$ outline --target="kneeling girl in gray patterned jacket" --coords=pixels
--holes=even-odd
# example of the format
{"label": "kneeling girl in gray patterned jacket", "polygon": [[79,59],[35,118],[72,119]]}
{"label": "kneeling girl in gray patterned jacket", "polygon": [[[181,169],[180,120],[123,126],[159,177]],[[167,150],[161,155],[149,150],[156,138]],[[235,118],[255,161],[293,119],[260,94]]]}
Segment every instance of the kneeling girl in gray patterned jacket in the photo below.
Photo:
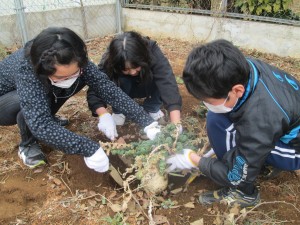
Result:
{"label": "kneeling girl in gray patterned jacket", "polygon": [[[80,37],[70,29],[53,27],[45,29],[31,41],[26,44],[24,48],[20,49],[0,62],[0,126],[8,126],[17,124],[20,130],[21,140],[19,148],[19,155],[25,164],[31,168],[46,163],[46,158],[36,141],[40,141],[57,148],[69,154],[82,154],[88,167],[99,172],[107,172],[110,161],[99,144],[85,137],[76,134],[64,128],[54,116],[59,109],[69,98],[77,93],[86,85],[90,87],[108,103],[145,128],[144,130],[149,138],[154,138],[159,129],[156,122],[136,103],[124,93],[102,72],[92,62],[88,60],[86,46]],[[114,135],[109,137],[113,139],[118,135],[113,131]]]}

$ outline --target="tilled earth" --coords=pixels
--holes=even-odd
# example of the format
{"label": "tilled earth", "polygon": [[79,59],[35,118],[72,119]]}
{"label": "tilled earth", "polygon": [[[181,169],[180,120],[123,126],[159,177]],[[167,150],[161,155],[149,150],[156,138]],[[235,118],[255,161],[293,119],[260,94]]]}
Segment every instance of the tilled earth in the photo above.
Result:
{"label": "tilled earth", "polygon": [[[173,177],[171,183],[175,184],[169,190],[156,197],[150,196],[142,191],[125,192],[116,185],[107,174],[99,174],[87,168],[84,163],[82,156],[74,155],[66,155],[61,152],[46,146],[42,147],[49,160],[49,165],[37,169],[31,170],[23,166],[17,155],[17,148],[20,140],[17,126],[0,127],[0,224],[126,224],[149,224],[149,220],[161,224],[209,224],[300,224],[300,202],[299,198],[300,190],[299,177],[296,172],[283,172],[273,180],[264,180],[259,178],[262,202],[255,208],[240,211],[237,207],[230,208],[223,204],[217,204],[210,206],[202,206],[197,203],[197,195],[206,190],[213,190],[219,187],[203,175],[197,178],[187,187],[180,190],[185,179]],[[59,113],[69,119],[71,123],[67,128],[81,135],[87,136],[96,141],[108,141],[97,129],[97,118],[92,117],[86,103],[86,88],[75,96],[68,100]],[[171,39],[157,39],[158,43],[170,61],[176,76],[180,77],[187,56],[193,45],[189,43]],[[281,68],[299,78],[300,74],[300,60],[289,58],[282,58],[274,55],[261,53],[254,50],[243,51],[246,55],[259,58]],[[179,88],[183,98],[183,105],[182,114],[183,118],[197,115],[197,107],[200,102],[188,94],[184,86],[179,80]],[[112,37],[106,37],[94,40],[88,43],[90,56],[97,64]],[[127,123],[118,129],[119,136],[123,136],[126,142],[138,140],[140,128],[134,124]],[[205,120],[198,117],[199,125],[203,130],[201,135],[205,134]],[[116,164],[121,165],[118,158],[111,156],[111,161]],[[121,210],[116,206],[122,206]],[[137,185],[133,185],[133,190]]]}

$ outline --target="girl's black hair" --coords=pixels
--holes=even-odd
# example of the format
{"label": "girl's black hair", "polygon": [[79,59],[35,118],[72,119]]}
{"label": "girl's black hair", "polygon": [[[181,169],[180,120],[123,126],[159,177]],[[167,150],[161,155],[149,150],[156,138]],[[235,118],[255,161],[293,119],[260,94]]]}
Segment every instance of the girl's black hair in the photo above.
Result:
{"label": "girl's black hair", "polygon": [[44,30],[25,46],[25,55],[31,62],[36,75],[46,86],[49,82],[48,81],[48,77],[56,72],[55,65],[67,65],[71,63],[77,62],[79,67],[82,68],[86,66],[88,62],[87,50],[84,42],[76,33],[69,29],[64,27],[51,27]]}
{"label": "girl's black hair", "polygon": [[142,83],[152,80],[152,74],[150,68],[151,58],[149,48],[148,40],[140,35],[139,33],[133,31],[129,31],[116,36],[111,42],[108,48],[103,64],[103,68],[107,74],[110,78],[112,80],[118,83],[118,77],[122,74],[126,67],[125,66],[126,62],[130,64],[132,68],[141,67],[140,76]]}
{"label": "girl's black hair", "polygon": [[250,67],[246,59],[241,51],[231,43],[229,41],[221,39],[209,43],[196,48],[192,50],[187,59],[183,73],[183,80],[188,90],[192,95],[201,100],[205,98],[226,98],[234,85],[239,84],[246,85],[249,78],[250,71]]}

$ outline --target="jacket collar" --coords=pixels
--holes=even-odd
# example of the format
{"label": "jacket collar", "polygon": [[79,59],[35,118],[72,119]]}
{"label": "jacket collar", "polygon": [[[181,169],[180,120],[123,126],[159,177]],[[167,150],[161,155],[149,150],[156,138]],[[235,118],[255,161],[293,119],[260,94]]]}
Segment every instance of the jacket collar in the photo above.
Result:
{"label": "jacket collar", "polygon": [[250,66],[250,70],[249,79],[245,87],[245,92],[242,97],[238,102],[236,106],[234,107],[233,111],[237,111],[247,99],[254,91],[256,87],[259,78],[259,74],[257,69],[255,65],[251,60],[247,58],[247,60]]}

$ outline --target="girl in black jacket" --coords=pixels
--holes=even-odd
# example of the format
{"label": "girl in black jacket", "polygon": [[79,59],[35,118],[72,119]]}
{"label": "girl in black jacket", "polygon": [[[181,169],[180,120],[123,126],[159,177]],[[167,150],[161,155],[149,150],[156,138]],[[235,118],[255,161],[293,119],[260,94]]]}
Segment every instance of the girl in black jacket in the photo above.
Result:
{"label": "girl in black jacket", "polygon": [[[106,52],[103,56],[98,66],[100,70],[108,75],[110,80],[114,82],[128,95],[132,98],[144,98],[142,106],[150,115],[154,120],[158,120],[164,116],[163,112],[160,109],[163,103],[170,114],[170,119],[172,123],[180,123],[181,98],[175,78],[170,65],[167,59],[161,51],[156,42],[142,36],[136,32],[130,31],[116,36],[111,42]],[[123,125],[125,121],[125,116],[119,110],[114,107],[112,116],[106,111],[106,101],[102,99],[91,89],[88,90],[88,100],[89,106],[94,115],[99,115],[99,121],[98,128],[103,131],[103,129],[110,130],[114,130],[114,124],[109,123],[112,117],[116,125]]]}

